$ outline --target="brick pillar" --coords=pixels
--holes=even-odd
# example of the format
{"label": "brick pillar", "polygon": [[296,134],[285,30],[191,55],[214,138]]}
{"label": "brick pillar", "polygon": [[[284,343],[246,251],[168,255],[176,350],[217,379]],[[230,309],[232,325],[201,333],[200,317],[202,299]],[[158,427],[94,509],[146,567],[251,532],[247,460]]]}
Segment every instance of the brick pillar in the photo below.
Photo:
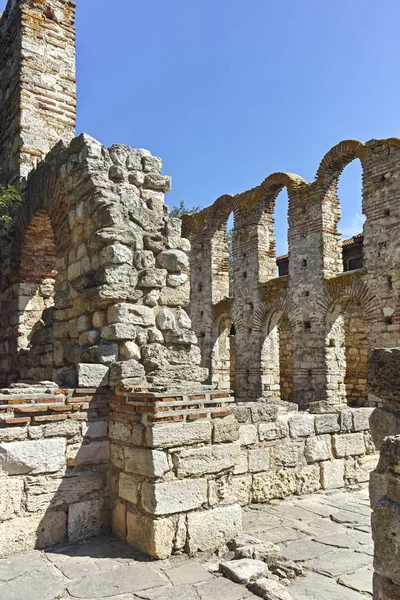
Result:
{"label": "brick pillar", "polygon": [[0,181],[13,183],[26,176],[60,139],[68,141],[73,138],[76,118],[76,108],[74,3],[67,0],[9,0],[4,13],[0,20]]}
{"label": "brick pillar", "polygon": [[120,538],[139,550],[155,558],[165,558],[176,552],[194,553],[198,551],[215,550],[241,532],[241,508],[236,502],[231,486],[233,470],[240,453],[238,424],[232,414],[229,405],[233,400],[226,393],[213,391],[157,392],[146,390],[139,392],[125,388],[112,398],[110,416],[112,512],[113,531]]}
{"label": "brick pillar", "polygon": [[374,441],[380,452],[380,459],[376,470],[371,473],[370,484],[371,505],[373,509],[372,522],[372,529],[374,544],[374,600],[397,600],[400,596],[400,548],[399,544],[400,534],[400,348],[393,349],[376,349],[372,352],[369,362],[368,384],[370,392],[382,399],[382,408],[376,408],[371,417],[371,431]]}

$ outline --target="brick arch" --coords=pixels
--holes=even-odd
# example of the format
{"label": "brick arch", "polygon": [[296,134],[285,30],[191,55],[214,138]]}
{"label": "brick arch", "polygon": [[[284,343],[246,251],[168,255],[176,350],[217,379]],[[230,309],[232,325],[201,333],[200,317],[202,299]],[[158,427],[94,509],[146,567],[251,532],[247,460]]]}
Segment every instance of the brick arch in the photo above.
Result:
{"label": "brick arch", "polygon": [[306,185],[305,180],[296,174],[285,172],[277,172],[270,175],[258,186],[246,192],[234,196],[233,201],[233,210],[235,217],[244,212],[246,213],[255,212],[256,217],[267,209],[273,212],[276,198],[285,186],[289,196],[289,200],[294,191],[301,185]]}
{"label": "brick arch", "polygon": [[294,328],[300,319],[299,315],[300,309],[296,307],[293,311],[293,306],[288,295],[284,294],[279,298],[270,303],[264,303],[257,307],[257,308],[254,312],[252,324],[252,328],[254,332],[262,332],[264,325],[273,314],[280,311],[286,315],[292,327]]}
{"label": "brick arch", "polygon": [[329,187],[338,180],[340,175],[346,166],[355,159],[359,159],[364,169],[363,161],[367,153],[367,148],[364,143],[356,140],[343,140],[328,151],[322,159],[316,174],[316,183],[324,189]]}
{"label": "brick arch", "polygon": [[375,295],[370,291],[368,287],[361,279],[344,275],[337,279],[333,279],[326,282],[325,291],[325,295],[317,300],[317,303],[321,308],[325,317],[330,314],[339,303],[347,302],[352,300],[358,303],[362,308],[366,321],[373,322],[380,319],[380,312],[379,303]]}
{"label": "brick arch", "polygon": [[[59,175],[59,171],[43,163],[30,179],[28,188],[23,197],[23,202],[17,211],[12,233],[13,237],[13,242],[10,253],[10,264],[9,275],[10,283],[17,283],[21,276],[27,275],[24,260],[27,256],[27,252],[35,252],[35,239],[42,253],[46,240],[49,252],[58,257],[65,255],[72,243],[67,196]],[[46,263],[44,267],[46,271]]]}

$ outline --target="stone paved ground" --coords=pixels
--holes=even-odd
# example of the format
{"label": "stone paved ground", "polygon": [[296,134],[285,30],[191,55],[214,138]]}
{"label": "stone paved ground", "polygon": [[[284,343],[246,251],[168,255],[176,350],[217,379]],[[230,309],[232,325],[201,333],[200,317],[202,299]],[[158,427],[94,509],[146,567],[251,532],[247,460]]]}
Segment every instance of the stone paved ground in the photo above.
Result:
{"label": "stone paved ground", "polygon": [[[72,545],[50,552],[35,551],[0,560],[0,600],[71,600],[242,600],[256,597],[244,588],[214,573],[219,563],[216,557],[203,556],[190,559],[181,555],[165,561],[152,561],[112,538],[99,538],[82,544]],[[289,590],[294,600],[360,600],[371,597],[372,551],[368,497],[368,490],[364,487],[352,492],[343,491],[313,495],[284,501],[270,505],[255,505],[244,510],[244,530],[254,536],[278,543],[287,558],[301,562],[307,573],[290,586]]]}

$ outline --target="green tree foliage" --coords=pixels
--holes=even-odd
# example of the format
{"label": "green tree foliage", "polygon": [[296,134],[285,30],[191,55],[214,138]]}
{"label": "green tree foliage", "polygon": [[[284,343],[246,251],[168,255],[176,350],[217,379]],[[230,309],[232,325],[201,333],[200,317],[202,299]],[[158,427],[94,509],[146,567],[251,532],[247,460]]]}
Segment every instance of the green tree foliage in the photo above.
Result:
{"label": "green tree foliage", "polygon": [[199,206],[192,207],[191,209],[186,208],[185,204],[183,200],[181,200],[178,206],[173,207],[170,212],[170,217],[173,218],[180,218],[185,214],[195,214],[199,212],[199,211],[203,209]]}
{"label": "green tree foliage", "polygon": [[21,202],[21,197],[17,189],[10,185],[0,185],[0,227],[3,231],[8,232],[10,224],[12,220],[14,213],[16,205]]}

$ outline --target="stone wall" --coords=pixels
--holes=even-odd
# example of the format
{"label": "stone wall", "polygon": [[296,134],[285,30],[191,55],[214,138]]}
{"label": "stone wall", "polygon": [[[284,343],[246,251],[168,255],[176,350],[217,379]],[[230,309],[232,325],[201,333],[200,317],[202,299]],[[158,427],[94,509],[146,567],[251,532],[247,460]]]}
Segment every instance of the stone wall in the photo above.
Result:
{"label": "stone wall", "polygon": [[67,541],[74,542],[109,531],[110,519],[108,475],[109,471],[108,406],[109,397],[106,391],[89,389],[73,390],[58,389],[50,381],[47,385],[17,386],[0,392],[0,557],[30,549],[53,546]]}
{"label": "stone wall", "polygon": [[375,410],[371,417],[371,434],[380,453],[379,463],[375,471],[371,473],[370,488],[371,505],[373,509],[372,522],[372,529],[374,544],[374,600],[397,600],[400,596],[400,547],[399,543],[400,535],[400,347],[391,349],[374,349],[369,361],[368,382],[370,391],[382,400],[382,407]]}
{"label": "stone wall", "polygon": [[9,0],[0,22],[0,181],[14,183],[27,176],[30,171],[51,149],[60,139],[69,140],[73,137],[76,117],[75,44],[74,20],[75,16],[75,4],[68,0]]}
{"label": "stone wall", "polygon": [[240,445],[240,452],[231,482],[234,497],[242,506],[252,502],[265,502],[295,494],[300,495],[314,492],[321,489],[333,489],[368,481],[370,471],[375,468],[378,459],[369,430],[369,417],[373,409],[369,408],[343,409],[334,414],[324,414],[316,415],[305,413],[298,413],[296,405],[282,402],[278,404],[242,403],[234,405],[233,411],[237,422],[234,426],[230,425],[232,442]]}
{"label": "stone wall", "polygon": [[[275,324],[283,313],[291,325],[293,401],[301,408],[331,411],[338,404],[365,404],[367,397],[365,385],[367,351],[378,346],[394,347],[400,344],[400,326],[398,305],[400,256],[396,241],[398,234],[399,189],[397,175],[400,164],[400,141],[394,138],[363,143],[350,140],[342,142],[330,150],[322,160],[314,181],[308,184],[301,177],[288,173],[273,173],[257,187],[234,196],[224,195],[198,214],[184,216],[184,233],[192,243],[191,259],[192,287],[190,309],[194,329],[199,339],[202,355],[202,365],[209,368],[212,382],[214,365],[211,351],[217,340],[216,323],[223,313],[230,316],[235,328],[236,363],[235,394],[240,401],[280,395],[279,385],[263,366],[276,363],[278,340]],[[363,233],[363,268],[343,273],[342,244],[338,224],[341,212],[337,186],[341,170],[353,160],[359,160],[363,170],[362,210],[366,220]],[[277,196],[285,186],[289,195],[288,232],[290,274],[277,279],[273,213]],[[229,299],[226,230],[227,220],[232,213],[234,217],[232,253],[233,275],[233,294]],[[216,277],[215,264],[220,271]],[[267,346],[271,354],[264,354]]]}

